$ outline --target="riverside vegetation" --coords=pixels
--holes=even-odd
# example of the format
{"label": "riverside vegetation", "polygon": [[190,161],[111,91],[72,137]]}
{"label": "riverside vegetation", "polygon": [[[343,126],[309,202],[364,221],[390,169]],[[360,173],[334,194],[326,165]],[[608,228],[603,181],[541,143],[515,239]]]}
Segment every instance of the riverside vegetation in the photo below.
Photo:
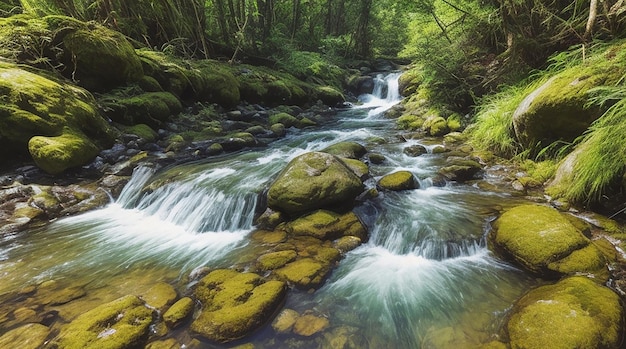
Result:
{"label": "riverside vegetation", "polygon": [[[624,132],[626,45],[621,1],[418,1],[416,3],[363,0],[353,3],[291,1],[288,6],[271,1],[0,1],[0,143],[3,175],[0,177],[0,272],[7,284],[0,290],[0,346],[33,348],[323,347],[328,348],[382,347],[395,337],[394,346],[451,348],[451,347],[487,347],[488,348],[618,348],[624,346],[624,297],[626,291],[623,214],[626,187]],[[206,232],[243,231],[248,242],[233,249],[230,257],[205,257],[216,263],[192,259],[156,275],[133,267],[142,264],[134,252],[117,263],[125,266],[108,284],[55,277],[54,271],[44,278],[13,275],[48,258],[34,256],[11,259],[16,241],[48,233],[52,242],[54,230],[44,230],[59,218],[111,208],[111,198],[140,203],[145,210],[169,197],[194,196],[169,185],[187,183],[204,161],[245,154],[334,123],[338,112],[358,103],[355,96],[382,93],[378,73],[404,70],[398,85],[404,100],[385,108],[383,122],[396,128],[394,137],[375,135],[295,152],[279,171],[256,158],[250,161],[260,168],[251,178],[227,183],[234,196],[241,195],[244,205],[197,185],[198,201],[218,201],[222,215],[197,224],[195,217],[204,218],[199,204],[187,209],[193,224],[210,225]],[[459,315],[482,314],[473,328],[466,317],[464,323],[424,329],[407,308],[374,315],[323,312],[323,303],[305,297],[335,290],[340,296],[343,285],[332,279],[350,273],[337,270],[378,234],[373,226],[385,203],[429,188],[475,188],[496,193],[502,202],[479,204],[479,231],[467,241],[452,233],[434,255],[416,253],[431,240],[411,241],[419,247],[386,257],[411,256],[410,262],[428,268],[432,263],[474,257],[474,251],[489,248],[487,263],[508,263],[495,269],[515,270],[515,276],[498,277],[515,285],[496,295],[506,303],[502,311],[468,305]],[[438,160],[434,174],[389,165],[391,157]],[[238,167],[246,159],[210,171],[198,181],[246,173]],[[55,253],[67,253],[88,268],[106,260],[90,261],[55,244]],[[59,222],[62,235],[76,236],[70,223]],[[347,286],[351,294],[344,298],[358,301],[362,291]],[[366,333],[375,327],[394,328],[382,334]],[[453,279],[456,266],[450,267],[443,277]],[[394,241],[374,241],[374,249]],[[246,185],[262,181],[265,190]],[[80,225],[107,229],[90,221]],[[157,254],[167,243],[153,245]],[[419,204],[402,210],[420,211]],[[380,298],[390,292],[383,284]]]}

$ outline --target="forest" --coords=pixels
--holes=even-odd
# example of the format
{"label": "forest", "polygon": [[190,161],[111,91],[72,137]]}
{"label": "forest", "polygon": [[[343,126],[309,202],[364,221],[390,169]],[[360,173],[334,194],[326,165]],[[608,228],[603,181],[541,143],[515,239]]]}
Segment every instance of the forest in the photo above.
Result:
{"label": "forest", "polygon": [[439,348],[626,348],[626,227],[626,2],[615,0],[0,0],[0,279],[0,347],[41,348]]}

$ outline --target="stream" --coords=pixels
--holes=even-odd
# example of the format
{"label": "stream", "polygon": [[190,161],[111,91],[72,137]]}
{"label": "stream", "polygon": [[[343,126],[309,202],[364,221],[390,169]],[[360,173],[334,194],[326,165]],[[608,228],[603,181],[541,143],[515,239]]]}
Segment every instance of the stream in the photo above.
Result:
{"label": "stream", "polygon": [[[440,139],[399,140],[394,120],[386,119],[381,114],[400,100],[396,74],[378,78],[374,94],[360,97],[364,104],[341,112],[331,121],[320,127],[301,130],[291,129],[286,137],[263,148],[243,151],[158,170],[139,166],[117,200],[102,209],[58,220],[44,227],[0,238],[0,295],[52,280],[67,289],[79,284],[88,295],[55,308],[62,317],[81,312],[88,304],[99,304],[127,294],[139,294],[157,281],[165,281],[176,286],[180,294],[185,294],[192,285],[188,276],[206,267],[213,268],[245,265],[256,247],[250,238],[259,195],[291,159],[306,152],[320,150],[340,141],[355,141],[387,158],[381,165],[370,164],[371,185],[383,175],[399,170],[410,170],[420,181],[421,189],[384,193],[360,205],[354,210],[368,227],[371,240],[347,254],[320,289],[313,292],[291,289],[284,307],[303,312],[310,309],[329,318],[330,328],[326,333],[350,333],[353,347],[386,348],[467,348],[498,339],[500,328],[510,307],[534,282],[532,278],[498,259],[487,249],[485,236],[499,209],[519,203],[521,199],[506,192],[481,189],[504,187],[499,178],[488,175],[478,181],[432,186],[432,179],[445,161],[444,154],[434,154],[431,150],[442,143]],[[290,335],[277,336],[269,324],[241,342],[253,342],[256,348],[309,348],[326,347],[330,340],[321,336],[307,338]],[[410,158],[401,151],[414,143],[424,145],[430,153]],[[173,333],[181,343],[189,343],[189,334],[183,329]],[[204,343],[192,347],[211,348],[231,347]],[[4,300],[1,309],[11,309],[11,304]]]}

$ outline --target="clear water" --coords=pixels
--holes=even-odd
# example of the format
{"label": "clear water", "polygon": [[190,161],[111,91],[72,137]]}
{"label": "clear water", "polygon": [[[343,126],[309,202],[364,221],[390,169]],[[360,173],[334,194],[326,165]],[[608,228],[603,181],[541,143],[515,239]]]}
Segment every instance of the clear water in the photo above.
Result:
{"label": "clear water", "polygon": [[[354,209],[368,225],[371,237],[368,243],[347,254],[323,286],[313,293],[292,290],[285,306],[300,311],[311,311],[328,316],[331,326],[327,333],[350,332],[353,347],[386,348],[457,348],[477,346],[497,338],[505,313],[515,299],[529,287],[532,281],[520,272],[496,259],[487,249],[484,238],[489,221],[494,218],[498,207],[513,204],[516,200],[505,193],[486,192],[468,184],[450,184],[444,187],[429,186],[429,178],[435,175],[443,160],[440,155],[428,154],[414,158],[402,154],[403,146],[426,143],[423,139],[401,144],[396,137],[393,120],[384,119],[380,114],[399,101],[396,75],[377,78],[376,95],[363,96],[363,106],[342,113],[333,121],[317,129],[291,130],[289,135],[266,148],[173,167],[156,173],[149,168],[138,168],[117,201],[100,210],[59,220],[43,228],[5,237],[0,242],[0,295],[9,294],[28,285],[51,280],[68,285],[80,285],[87,290],[87,299],[96,299],[101,303],[129,293],[139,292],[159,280],[178,284],[180,294],[186,292],[188,274],[201,267],[229,267],[246,259],[259,194],[279,171],[293,158],[308,151],[319,150],[340,141],[356,141],[388,158],[383,165],[370,165],[375,178],[397,170],[411,170],[423,184],[420,190],[386,193]],[[275,335],[271,327],[267,326],[247,339],[260,348],[327,348],[331,340],[326,335],[309,338]],[[1,311],[10,312],[13,304],[4,296]],[[181,343],[189,342],[189,337],[184,329],[176,333]],[[69,305],[60,310],[72,313]]]}

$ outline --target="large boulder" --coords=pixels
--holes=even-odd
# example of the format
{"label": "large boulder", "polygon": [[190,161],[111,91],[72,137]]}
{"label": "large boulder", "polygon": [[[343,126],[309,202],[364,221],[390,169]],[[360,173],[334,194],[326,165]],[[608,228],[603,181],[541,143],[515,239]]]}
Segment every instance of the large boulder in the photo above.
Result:
{"label": "large boulder", "polygon": [[270,320],[284,300],[286,293],[285,283],[280,281],[267,281],[254,273],[240,273],[236,271],[224,269],[220,269],[212,272],[200,280],[195,291],[195,295],[202,304],[201,314],[191,323],[191,329],[196,335],[209,340],[222,343],[242,338]]}
{"label": "large boulder", "polygon": [[68,74],[71,73],[71,78],[75,79],[78,84],[92,91],[105,91],[124,84],[138,80],[144,75],[140,59],[132,46],[121,33],[106,28],[97,24],[91,23],[76,29],[67,34],[63,39],[65,62]]}
{"label": "large boulder", "polygon": [[506,326],[512,348],[538,349],[543,348],[563,349],[576,348],[619,348],[624,330],[624,313],[619,296],[609,289],[585,277],[569,277],[553,285],[542,286],[529,292],[518,301]]}
{"label": "large boulder", "polygon": [[341,160],[330,154],[318,152],[310,152],[293,159],[270,186],[267,196],[268,206],[289,214],[295,214],[316,209],[351,203],[363,190],[363,183]]}
{"label": "large boulder", "polygon": [[378,181],[377,185],[382,189],[396,191],[415,189],[419,188],[419,183],[413,174],[409,171],[398,171],[393,173],[385,175]]}
{"label": "large boulder", "polygon": [[521,205],[508,210],[494,222],[492,231],[489,236],[490,246],[503,257],[512,259],[531,272],[547,277],[558,277],[564,275],[580,273],[590,273],[605,277],[607,272],[605,259],[601,253],[572,221],[553,208],[537,205]]}
{"label": "large boulder", "polygon": [[525,146],[532,147],[540,143],[545,147],[558,140],[572,141],[588,129],[591,123],[601,115],[601,109],[594,107],[590,107],[587,103],[590,90],[596,87],[614,83],[619,79],[622,73],[616,73],[609,70],[598,71],[592,67],[586,69],[577,67],[566,70],[551,78],[528,95],[519,105],[513,115],[513,125],[517,139]]}
{"label": "large boulder", "polygon": [[97,307],[79,316],[66,326],[61,328],[59,335],[54,340],[56,345],[60,348],[72,349],[87,348],[117,349],[138,347],[145,343],[149,334],[154,312],[146,306],[141,299],[135,296],[129,295]]}
{"label": "large boulder", "polygon": [[321,151],[344,158],[354,159],[358,159],[364,156],[367,152],[366,148],[362,145],[356,142],[344,141],[331,145]]}
{"label": "large boulder", "polygon": [[[28,71],[7,63],[0,63],[0,93],[3,97],[3,102],[0,106],[0,146],[5,150],[2,156],[6,162],[13,155],[30,153],[39,165],[45,170],[51,173],[58,173],[70,167],[82,165],[90,161],[100,149],[111,145],[114,137],[113,129],[98,113],[94,97],[83,89]],[[58,161],[59,163],[51,166],[45,164]],[[54,156],[48,160],[43,159],[48,155]],[[30,141],[35,135],[41,138]]]}

